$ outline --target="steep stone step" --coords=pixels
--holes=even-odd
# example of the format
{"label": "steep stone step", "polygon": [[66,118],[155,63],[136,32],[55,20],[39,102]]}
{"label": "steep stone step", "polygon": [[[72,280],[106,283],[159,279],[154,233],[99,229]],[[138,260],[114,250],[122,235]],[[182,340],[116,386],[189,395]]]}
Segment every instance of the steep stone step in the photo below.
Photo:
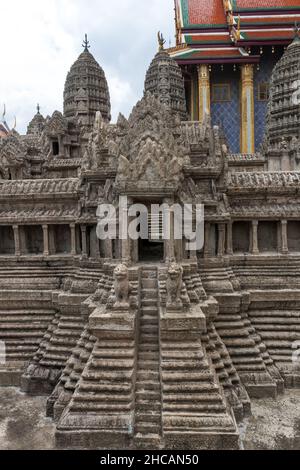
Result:
{"label": "steep stone step", "polygon": [[153,289],[155,290],[157,282],[157,281],[158,280],[154,279],[143,278],[142,281],[142,289]]}
{"label": "steep stone step", "polygon": [[138,360],[140,361],[144,360],[147,361],[155,360],[155,361],[159,360],[159,354],[158,350],[156,351],[152,351],[148,352],[140,351],[138,354]]}
{"label": "steep stone step", "polygon": [[144,380],[146,381],[139,380],[137,384],[136,385],[136,390],[139,391],[141,390],[146,391],[159,391],[160,393],[161,388],[160,384],[156,381],[150,381]]}
{"label": "steep stone step", "polygon": [[155,352],[159,352],[159,346],[158,344],[154,344],[150,342],[148,343],[140,344],[140,348],[139,346],[140,351],[141,351],[150,352],[148,351]]}
{"label": "steep stone step", "polygon": [[141,372],[146,371],[153,371],[158,373],[159,371],[159,367],[158,360],[156,361],[148,361],[140,360],[142,361],[138,361],[138,367]]}
{"label": "steep stone step", "polygon": [[154,382],[159,380],[159,374],[158,370],[156,371],[142,370],[138,370],[137,375],[137,381],[147,382],[148,381]]}
{"label": "steep stone step", "polygon": [[134,437],[134,443],[138,449],[156,449],[160,448],[161,442],[161,438],[160,434],[152,434],[136,433]]}
{"label": "steep stone step", "polygon": [[148,423],[158,425],[162,424],[161,423],[161,414],[159,413],[149,412],[147,413],[136,413],[136,423]]}
{"label": "steep stone step", "polygon": [[151,307],[155,306],[157,309],[157,298],[150,299],[146,299],[144,297],[141,301],[142,310],[144,310],[145,307]]}
{"label": "steep stone step", "polygon": [[143,391],[136,391],[136,405],[139,409],[140,408],[140,404],[148,403],[150,404],[155,402],[159,402],[161,398],[161,396],[160,392],[156,391],[147,391],[141,390]]}
{"label": "steep stone step", "polygon": [[153,401],[143,400],[139,400],[138,406],[136,406],[136,409],[140,412],[144,412],[148,411],[153,412],[153,411],[160,412],[161,410],[161,401],[159,400]]}
{"label": "steep stone step", "polygon": [[145,435],[150,434],[155,434],[155,433],[157,430],[159,423],[153,423],[145,421],[141,422],[136,422],[135,427],[135,432],[138,433]]}
{"label": "steep stone step", "polygon": [[138,349],[137,376],[136,385],[135,408],[135,430],[134,443],[139,448],[147,448],[150,442],[152,447],[158,448],[160,444],[161,428],[161,394],[160,371],[159,338],[158,288],[157,269],[143,269],[142,274],[141,304],[140,319],[140,327]]}

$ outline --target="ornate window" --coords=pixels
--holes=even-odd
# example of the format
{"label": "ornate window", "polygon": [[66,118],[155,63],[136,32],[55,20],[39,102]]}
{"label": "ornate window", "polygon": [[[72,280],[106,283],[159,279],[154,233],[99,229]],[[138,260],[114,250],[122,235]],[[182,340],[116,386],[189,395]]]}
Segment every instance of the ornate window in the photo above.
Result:
{"label": "ornate window", "polygon": [[213,84],[212,87],[212,101],[216,103],[217,102],[227,102],[231,101],[231,88],[229,83],[225,83],[227,84]]}
{"label": "ornate window", "polygon": [[267,82],[263,82],[259,84],[258,89],[258,100],[261,101],[268,101],[269,97],[269,85]]}

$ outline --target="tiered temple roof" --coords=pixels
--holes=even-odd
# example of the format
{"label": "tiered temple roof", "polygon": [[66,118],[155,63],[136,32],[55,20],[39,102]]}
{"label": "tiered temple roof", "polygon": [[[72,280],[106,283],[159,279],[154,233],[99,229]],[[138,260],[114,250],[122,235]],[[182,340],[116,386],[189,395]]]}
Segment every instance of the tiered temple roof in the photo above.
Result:
{"label": "tiered temple roof", "polygon": [[180,63],[185,64],[199,62],[213,63],[218,62],[250,62],[254,63],[259,61],[259,56],[249,54],[247,48],[253,46],[276,45],[288,45],[293,37],[294,23],[300,21],[300,5],[298,0],[213,0],[209,3],[205,0],[175,0],[177,40],[177,47],[170,51],[172,56]]}

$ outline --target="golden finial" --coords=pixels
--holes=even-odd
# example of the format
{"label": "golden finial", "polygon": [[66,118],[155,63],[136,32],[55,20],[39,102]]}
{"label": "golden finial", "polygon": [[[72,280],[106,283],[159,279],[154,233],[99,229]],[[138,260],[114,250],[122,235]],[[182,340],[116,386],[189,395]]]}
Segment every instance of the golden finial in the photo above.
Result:
{"label": "golden finial", "polygon": [[163,51],[164,50],[164,46],[166,42],[162,34],[163,33],[158,32],[158,37],[159,51]]}
{"label": "golden finial", "polygon": [[240,40],[241,36],[241,19],[239,14],[238,19],[237,28],[233,26],[232,29],[232,34],[235,42],[238,42]]}

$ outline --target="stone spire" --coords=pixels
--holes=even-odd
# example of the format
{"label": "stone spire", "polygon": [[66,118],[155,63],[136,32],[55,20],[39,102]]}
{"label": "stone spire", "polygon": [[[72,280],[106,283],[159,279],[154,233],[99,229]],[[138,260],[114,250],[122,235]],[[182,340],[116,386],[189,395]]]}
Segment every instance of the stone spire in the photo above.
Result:
{"label": "stone spire", "polygon": [[158,33],[159,50],[152,62],[147,72],[145,82],[145,93],[149,92],[161,100],[160,101],[170,107],[171,109],[179,114],[182,120],[186,120],[186,104],[184,82],[181,70],[177,63],[172,59],[164,48],[165,41],[162,35]]}
{"label": "stone spire", "polygon": [[109,122],[111,118],[111,110],[109,90],[104,71],[103,70],[89,51],[90,45],[86,34],[85,38],[82,46],[84,50],[76,61],[72,66],[67,76],[64,92],[64,114],[66,118],[70,119],[78,117],[84,125],[92,127],[95,119],[96,112],[100,111],[105,121]]}
{"label": "stone spire", "polygon": [[265,151],[268,157],[269,169],[274,170],[282,170],[287,171],[295,169],[299,170],[300,152],[300,46],[299,29],[297,25],[295,28],[295,37],[292,43],[288,46],[286,51],[275,67],[273,71],[270,83],[270,96],[268,106],[266,131],[265,146]]}
{"label": "stone spire", "polygon": [[27,130],[27,135],[40,135],[42,132],[45,126],[45,119],[40,112],[40,106],[41,105],[37,104],[37,112],[34,117],[29,124]]}
{"label": "stone spire", "polygon": [[295,137],[299,138],[300,120],[300,47],[299,28],[295,27],[295,37],[293,41],[288,47],[285,53],[274,68],[270,84],[270,97],[268,106],[267,121],[267,135],[268,143],[272,145],[277,144],[284,139],[288,142]]}

